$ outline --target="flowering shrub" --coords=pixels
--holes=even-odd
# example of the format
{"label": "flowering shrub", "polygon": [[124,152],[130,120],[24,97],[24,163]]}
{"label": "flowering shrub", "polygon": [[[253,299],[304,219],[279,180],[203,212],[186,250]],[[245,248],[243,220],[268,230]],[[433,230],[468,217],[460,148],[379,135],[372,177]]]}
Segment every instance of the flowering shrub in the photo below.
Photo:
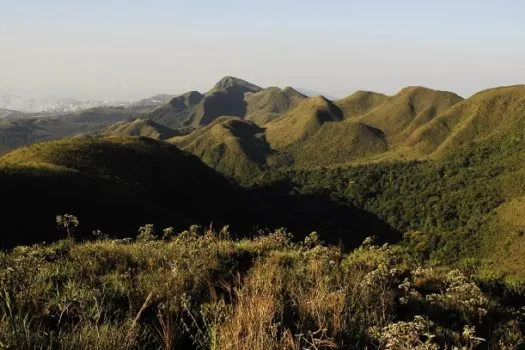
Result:
{"label": "flowering shrub", "polygon": [[164,240],[155,240],[154,225],[145,225],[140,230],[141,238],[135,241],[99,239],[83,243],[66,240],[51,244],[16,248],[9,252],[0,252],[0,348],[103,348],[148,349],[152,348],[245,349],[317,349],[350,348],[407,349],[475,349],[481,345],[491,349],[514,349],[524,344],[525,310],[507,301],[509,295],[518,300],[525,297],[523,289],[502,283],[498,287],[507,294],[495,295],[480,286],[476,279],[456,269],[419,266],[407,258],[399,247],[387,245],[377,246],[370,239],[354,252],[346,253],[335,247],[323,245],[314,233],[302,242],[294,242],[290,233],[280,230],[248,239],[235,240],[230,238],[226,228],[217,232],[210,228],[194,226],[177,235],[166,229]]}
{"label": "flowering shrub", "polygon": [[370,333],[374,339],[378,342],[380,347],[384,349],[394,349],[435,350],[439,349],[439,346],[433,342],[434,335],[428,332],[432,324],[429,320],[421,316],[415,316],[413,321],[406,322],[402,321],[389,324],[381,328],[377,327],[373,327],[370,329]]}

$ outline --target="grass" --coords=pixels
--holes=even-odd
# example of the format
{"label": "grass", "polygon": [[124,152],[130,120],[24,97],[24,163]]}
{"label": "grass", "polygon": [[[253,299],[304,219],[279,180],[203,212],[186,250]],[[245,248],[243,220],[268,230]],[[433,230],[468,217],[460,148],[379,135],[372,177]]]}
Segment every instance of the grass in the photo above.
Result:
{"label": "grass", "polygon": [[296,107],[307,97],[290,87],[283,89],[275,87],[271,87],[258,92],[245,94],[245,100],[247,104],[247,110],[245,118],[252,121],[258,125],[263,125],[296,108]]}
{"label": "grass", "polygon": [[266,125],[266,139],[273,149],[281,149],[303,140],[316,133],[325,122],[332,121],[339,121],[343,119],[343,114],[333,103],[320,96],[304,100],[295,109],[279,118]]}
{"label": "grass", "polygon": [[102,130],[100,134],[107,136],[118,136],[123,137],[128,136],[143,137],[147,137],[158,140],[163,140],[171,138],[179,134],[178,132],[148,119],[137,119],[133,121],[123,121],[112,125]]}
{"label": "grass", "polygon": [[168,141],[189,152],[196,155],[206,164],[220,172],[239,179],[248,176],[262,173],[267,168],[266,159],[273,152],[267,143],[258,136],[265,131],[251,122],[233,117],[220,117],[210,124],[197,130],[190,135],[174,137]]}
{"label": "grass", "polygon": [[345,118],[350,118],[357,117],[361,116],[365,114],[369,111],[383,103],[387,97],[386,95],[369,91],[358,91],[353,94],[343,99],[335,101],[336,105],[343,111]]}
{"label": "grass", "polygon": [[481,141],[490,137],[500,137],[512,134],[516,128],[522,128],[525,115],[524,103],[525,95],[525,86],[512,86],[483,91],[455,105],[427,124],[416,130],[407,140],[406,145],[420,154],[428,154],[435,152],[437,157],[446,155],[458,147],[473,141]]}
{"label": "grass", "polygon": [[[85,235],[98,228],[105,232],[120,232],[124,235],[133,234],[142,222],[153,222],[161,226],[169,223],[181,229],[193,223],[204,223],[217,222],[222,217],[243,213],[239,190],[227,180],[202,163],[197,157],[183,152],[173,145],[145,138],[117,137],[81,137],[37,144],[11,152],[0,159],[0,175],[3,185],[0,192],[4,200],[0,206],[4,214],[4,229],[0,237],[1,247],[10,247],[15,244],[55,240],[54,223],[49,218],[57,212],[68,211],[78,216],[84,223]],[[230,203],[218,203],[206,199],[221,192],[234,200]],[[29,212],[33,220],[23,219]]]}
{"label": "grass", "polygon": [[295,168],[313,168],[321,166],[331,166],[334,164],[342,164],[373,155],[382,153],[386,151],[388,147],[384,134],[379,130],[366,125],[348,120],[341,122],[328,122],[323,124],[317,133],[303,142],[297,144],[287,150],[293,158],[293,164]]}
{"label": "grass", "polygon": [[[284,230],[280,230],[240,240],[230,239],[226,228],[218,232],[195,226],[166,240],[155,239],[131,242],[107,239],[81,243],[62,241],[50,245],[22,246],[0,255],[0,344],[3,348],[150,349],[276,349],[387,348],[393,341],[413,349],[419,342],[440,346],[462,346],[473,349],[478,337],[484,338],[483,344],[490,348],[514,348],[524,343],[523,322],[516,298],[523,298],[523,286],[496,279],[481,279],[482,273],[469,267],[457,270],[419,266],[398,247],[376,246],[368,240],[356,251],[346,254],[336,247],[323,245],[315,233],[295,244]],[[465,326],[472,331],[465,335]]]}
{"label": "grass", "polygon": [[400,134],[409,134],[418,127],[428,122],[441,113],[462,100],[462,98],[453,93],[449,92],[434,90],[422,87],[408,87],[403,89],[397,94],[386,99],[381,104],[364,115],[357,118],[361,122],[381,130],[389,137],[392,143],[397,143],[397,136],[404,140],[405,136],[400,136]]}
{"label": "grass", "polygon": [[[321,166],[337,166],[381,161],[425,159],[442,157],[455,151],[456,147],[469,142],[480,141],[496,134],[504,136],[522,124],[521,100],[524,95],[521,87],[500,88],[481,93],[465,100],[453,93],[420,87],[407,87],[391,97],[373,92],[359,91],[346,98],[333,103],[321,97],[309,98],[290,98],[284,89],[272,88],[244,95],[248,111],[245,117],[253,120],[265,129],[256,140],[240,133],[238,143],[248,144],[252,143],[266,145],[258,158],[267,160],[259,163],[272,169],[281,168],[315,168]],[[223,166],[222,162],[231,163],[228,159],[239,159],[243,162],[249,161],[245,155],[240,155],[231,147],[214,147],[205,152],[189,149],[225,175],[239,179],[257,175],[262,168],[246,167],[234,170]],[[220,145],[220,135],[216,135],[214,143]],[[203,133],[197,130],[192,138]],[[271,152],[267,158],[269,148]]]}

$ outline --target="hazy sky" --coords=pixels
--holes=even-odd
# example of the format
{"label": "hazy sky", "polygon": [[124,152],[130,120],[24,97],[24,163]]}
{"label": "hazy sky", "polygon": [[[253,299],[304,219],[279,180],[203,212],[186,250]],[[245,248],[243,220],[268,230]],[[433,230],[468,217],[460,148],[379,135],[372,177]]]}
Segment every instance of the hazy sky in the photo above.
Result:
{"label": "hazy sky", "polygon": [[261,86],[291,86],[310,89],[337,96],[347,95],[359,88],[392,93],[405,86],[420,85],[450,90],[466,95],[485,88],[501,85],[525,83],[525,0],[362,0],[358,1],[314,0],[190,0],[0,0],[0,92],[18,92],[42,95],[55,94],[80,98],[132,99],[156,93],[180,93],[190,90],[207,90],[224,75],[237,76]]}

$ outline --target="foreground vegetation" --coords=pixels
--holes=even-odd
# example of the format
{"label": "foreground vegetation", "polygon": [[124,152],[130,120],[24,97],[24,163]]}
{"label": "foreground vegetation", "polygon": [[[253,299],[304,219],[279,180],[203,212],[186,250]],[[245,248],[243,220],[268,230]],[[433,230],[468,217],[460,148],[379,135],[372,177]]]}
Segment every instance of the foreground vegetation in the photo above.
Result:
{"label": "foreground vegetation", "polygon": [[65,215],[57,218],[62,234],[71,238],[48,245],[20,246],[10,252],[0,253],[0,349],[326,349],[335,348],[432,349],[457,347],[463,349],[485,348],[514,349],[524,344],[525,314],[521,307],[525,298],[525,285],[495,277],[471,261],[462,262],[457,269],[420,265],[399,246],[376,246],[370,238],[359,248],[348,254],[333,246],[322,245],[316,232],[297,242],[284,230],[257,234],[251,238],[231,239],[227,227],[217,231],[196,226],[175,236],[171,228],[156,232],[152,225],[142,226],[136,239],[110,240],[101,231],[95,231],[92,242],[73,243],[74,231],[79,222],[72,216]]}

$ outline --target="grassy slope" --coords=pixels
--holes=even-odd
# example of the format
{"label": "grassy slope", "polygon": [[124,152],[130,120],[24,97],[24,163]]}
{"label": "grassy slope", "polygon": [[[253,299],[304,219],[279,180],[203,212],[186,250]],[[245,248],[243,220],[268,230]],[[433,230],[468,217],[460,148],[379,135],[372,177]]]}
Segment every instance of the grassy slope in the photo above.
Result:
{"label": "grassy slope", "polygon": [[266,167],[266,158],[272,151],[269,146],[264,140],[260,138],[264,130],[251,122],[242,120],[235,117],[220,117],[210,124],[200,129],[189,135],[176,137],[169,140],[183,149],[196,155],[206,164],[218,171],[240,179],[245,176],[261,173]]}
{"label": "grassy slope", "polygon": [[385,152],[388,146],[383,133],[379,130],[360,123],[349,121],[331,122],[324,123],[316,133],[305,141],[292,146],[288,151],[293,154],[294,166],[297,168],[310,168],[318,166],[333,166],[372,155]]}
{"label": "grassy slope", "polygon": [[193,91],[177,96],[172,99],[167,103],[159,107],[150,113],[148,114],[148,118],[169,127],[180,129],[181,128],[188,128],[192,121],[193,112],[192,111],[194,107],[200,103],[204,97],[202,94],[196,91]]}
{"label": "grassy slope", "polygon": [[297,107],[300,102],[307,97],[290,87],[283,89],[275,87],[271,87],[255,93],[247,93],[245,96],[245,100],[247,104],[246,119],[250,120],[259,125],[263,125],[277,118],[283,114]]}
{"label": "grassy slope", "polygon": [[524,236],[525,230],[525,197],[519,197],[508,201],[495,210],[495,219],[492,223],[491,230],[484,247],[485,253],[489,258],[489,265],[492,270],[513,276],[525,277],[525,263],[522,256],[525,252],[525,240]]}
{"label": "grassy slope", "polygon": [[281,149],[291,145],[296,142],[304,140],[316,133],[325,122],[334,121],[339,121],[343,119],[342,112],[330,101],[320,96],[304,100],[292,111],[266,125],[266,137],[270,145],[275,149]]}
{"label": "grassy slope", "polygon": [[517,128],[521,128],[525,118],[525,86],[510,86],[512,87],[497,88],[483,91],[456,105],[447,110],[431,122],[415,131],[405,144],[417,152],[427,154],[434,152],[438,155],[444,154],[465,143],[486,138],[493,135],[509,135]]}
{"label": "grassy slope", "polygon": [[162,140],[168,139],[178,135],[178,132],[163,125],[157,123],[152,120],[144,119],[137,119],[133,121],[124,121],[116,123],[104,129],[100,133],[101,135],[112,136],[137,136],[148,137],[153,139]]}
{"label": "grassy slope", "polygon": [[386,95],[378,93],[367,91],[358,91],[353,94],[341,100],[335,101],[335,104],[343,111],[345,118],[357,117],[362,115],[374,108],[380,105],[387,97]]}
{"label": "grassy slope", "polygon": [[435,117],[453,105],[461,101],[462,98],[453,93],[428,89],[423,87],[408,87],[401,90],[398,94],[388,97],[378,106],[358,119],[363,123],[377,128],[383,131],[392,142],[398,141],[398,136],[403,140],[406,134],[412,131],[418,127],[427,123]]}
{"label": "grassy slope", "polygon": [[[80,244],[62,241],[55,244],[18,248],[7,254],[0,253],[0,344],[9,349],[158,349],[309,349],[313,343],[316,348],[383,348],[394,342],[402,349],[420,349],[420,339],[425,339],[425,348],[472,348],[478,335],[488,348],[517,349],[525,343],[523,332],[525,325],[519,311],[524,299],[523,286],[484,277],[483,272],[466,264],[460,270],[421,267],[405,257],[402,250],[386,246],[365,245],[348,255],[334,247],[320,244],[314,234],[297,245],[282,230],[241,240],[228,239],[227,230],[216,232],[194,227],[168,240],[125,243],[120,241],[102,240]],[[471,327],[469,332],[464,332],[465,325]]]}
{"label": "grassy slope", "polygon": [[[420,126],[425,124],[452,105],[456,104],[461,98],[455,94],[418,87],[410,87],[391,97],[376,93],[359,91],[345,99],[333,103],[321,97],[301,99],[295,108],[283,115],[279,116],[289,105],[282,90],[273,87],[254,94],[245,94],[248,105],[249,118],[256,119],[269,113],[277,118],[263,125],[265,129],[265,138],[273,151],[266,163],[271,167],[280,167],[313,168],[319,166],[334,166],[356,162],[377,161],[388,159],[398,159],[407,156],[400,146],[412,132]],[[220,164],[223,159],[234,158],[227,149],[220,148],[206,152],[206,163],[211,164]],[[238,173],[222,167],[219,170],[229,176],[251,176],[257,172]],[[205,154],[201,151],[193,152],[200,156]],[[260,118],[259,123],[265,122],[266,118]],[[266,152],[259,157],[266,158]],[[343,117],[349,120],[343,122]],[[246,140],[247,145],[252,141]]]}

